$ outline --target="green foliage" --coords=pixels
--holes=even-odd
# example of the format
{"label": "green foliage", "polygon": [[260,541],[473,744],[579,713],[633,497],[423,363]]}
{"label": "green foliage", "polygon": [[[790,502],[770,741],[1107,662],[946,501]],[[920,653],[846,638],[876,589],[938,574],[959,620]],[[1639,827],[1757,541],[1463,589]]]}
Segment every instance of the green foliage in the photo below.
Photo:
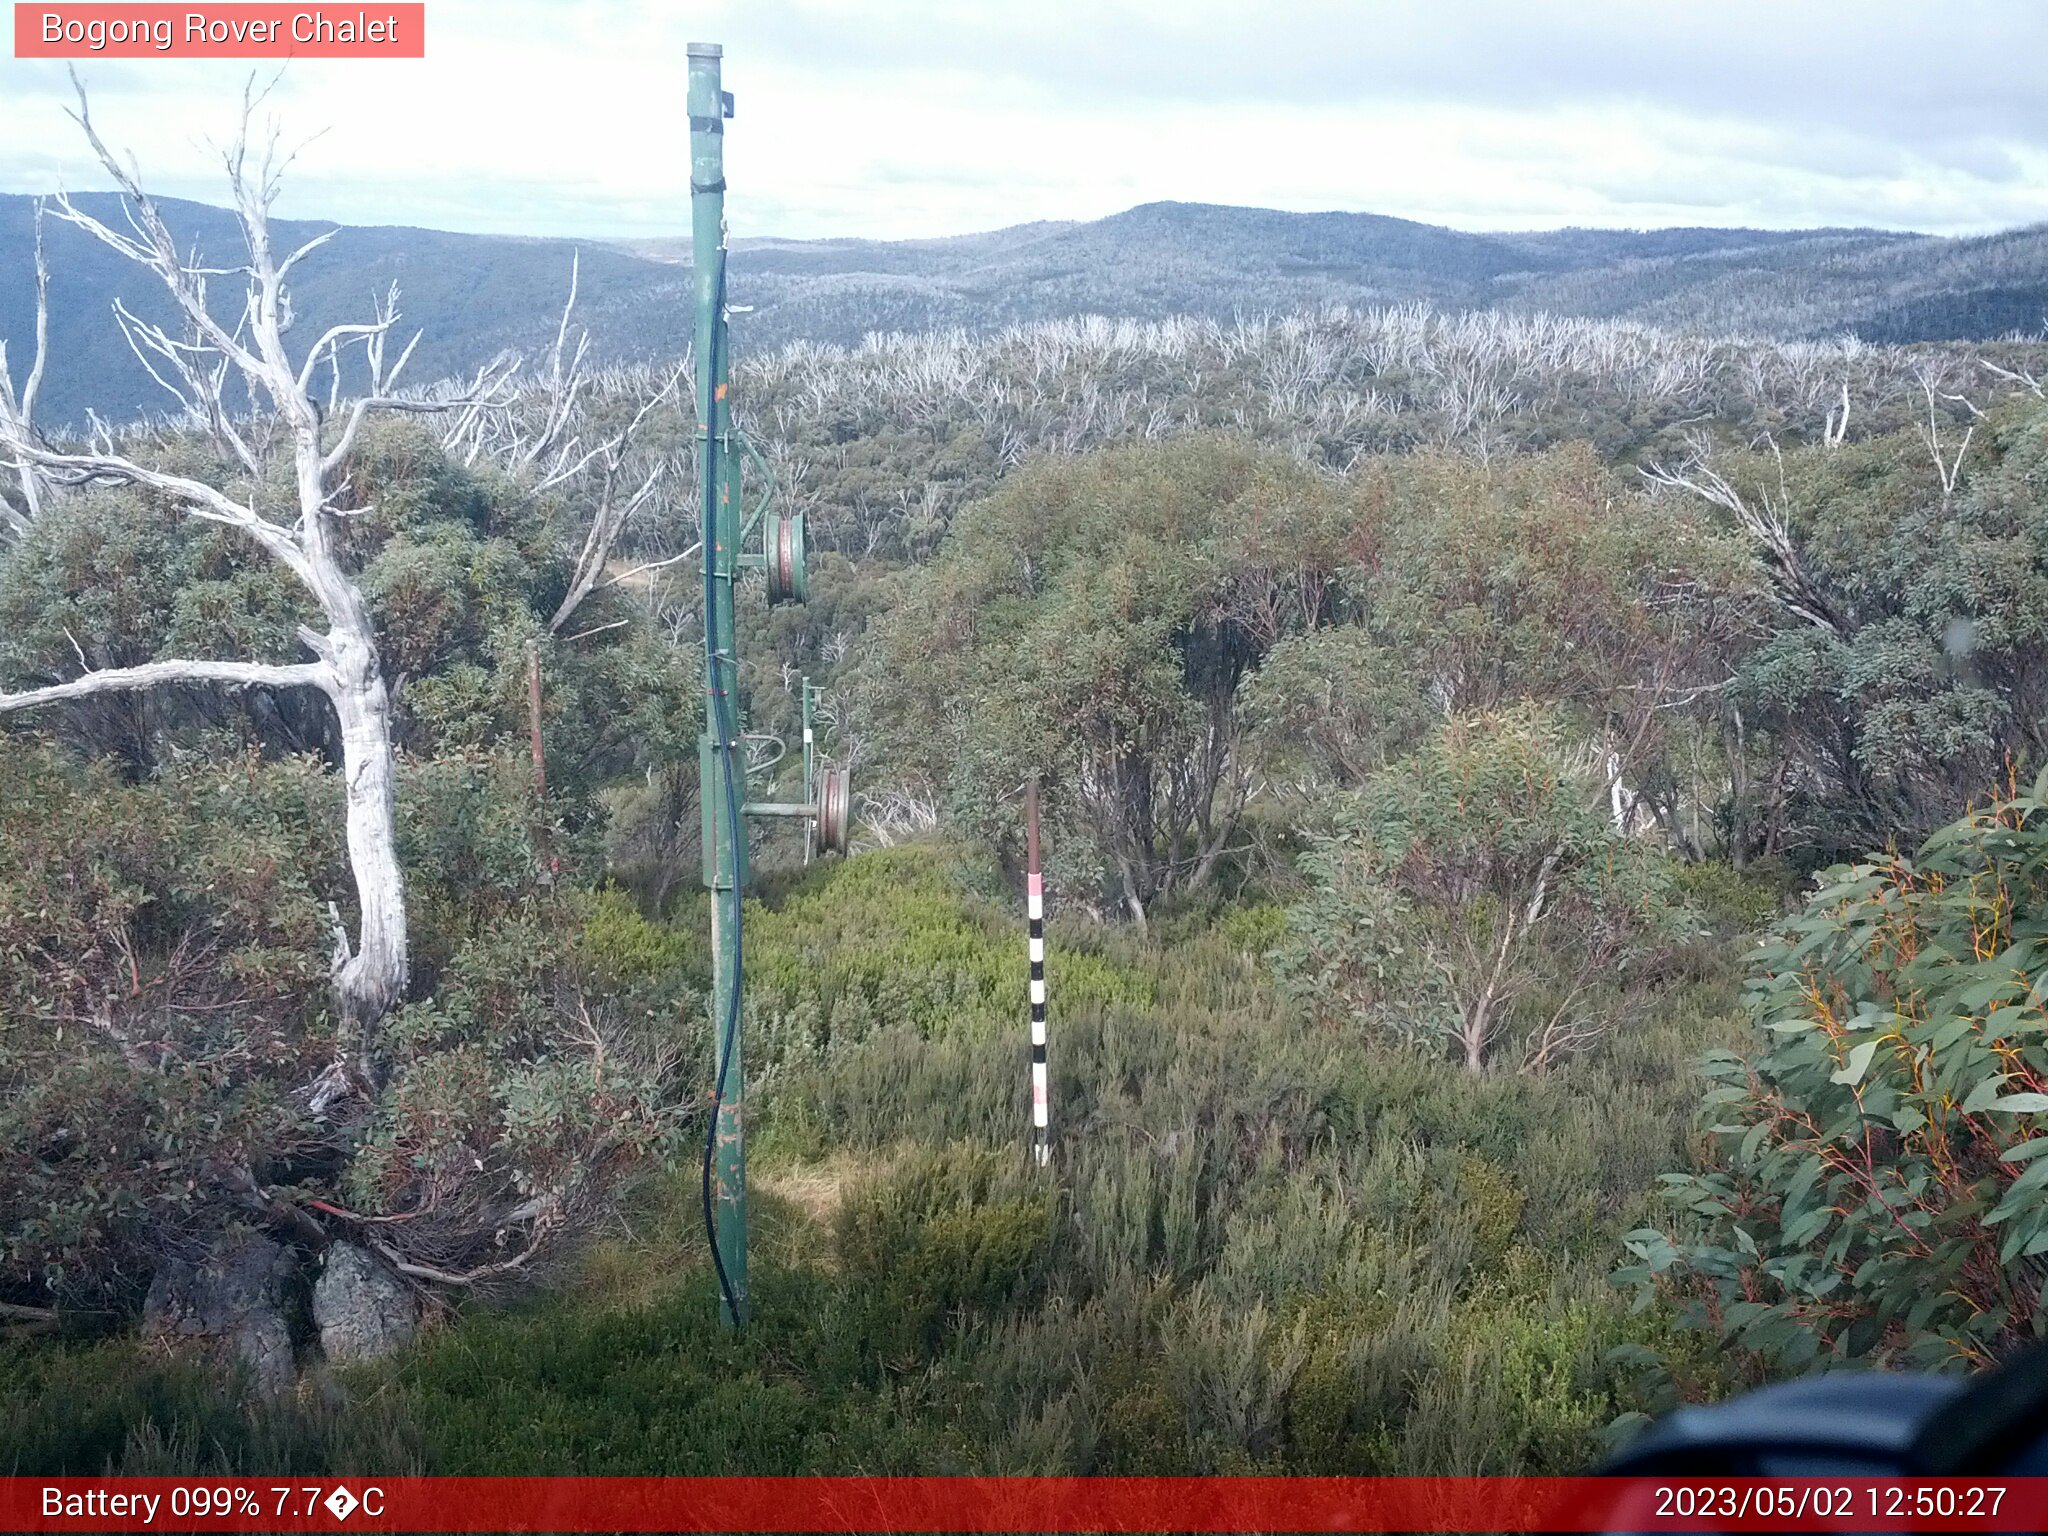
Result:
{"label": "green foliage", "polygon": [[213,1362],[140,1349],[127,1339],[0,1346],[0,1475],[206,1476],[256,1472],[290,1475],[342,1472],[393,1475],[421,1470],[418,1446],[387,1406],[349,1401],[332,1379],[313,1383],[295,1399],[267,1403],[253,1410],[247,1383]]}
{"label": "green foliage", "polygon": [[1227,909],[1214,923],[1213,930],[1218,940],[1239,950],[1249,958],[1262,957],[1280,942],[1286,931],[1286,913],[1284,908],[1271,903],[1236,906]]}
{"label": "green foliage", "polygon": [[[1974,425],[1957,488],[1947,493],[1930,466],[1922,427],[1824,451],[1812,448],[1778,460],[1735,455],[1725,470],[1751,498],[1768,495],[1784,507],[1803,576],[1829,616],[1829,624],[1781,623],[1742,662],[1733,698],[1753,725],[1769,730],[1778,760],[1801,764],[1812,787],[1782,808],[1812,848],[1808,867],[1901,840],[1910,844],[1955,816],[1976,788],[2005,774],[2009,758],[2037,768],[2048,753],[2048,522],[2038,483],[2048,456],[2048,412],[2031,396],[2014,395]],[[1964,429],[1936,422],[1951,454]]]}
{"label": "green foliage", "polygon": [[[929,844],[872,852],[840,865],[818,866],[774,908],[748,903],[743,924],[748,982],[750,1068],[764,1085],[760,1113],[766,1142],[817,1152],[829,1145],[880,1146],[905,1138],[1000,1137],[1024,1080],[1022,1068],[1003,1045],[1015,1041],[1025,1013],[1020,919],[963,904],[954,876],[955,860],[942,846]],[[1157,981],[1085,943],[1063,953],[1058,983],[1062,1008],[1091,1009],[1149,1002]]]}
{"label": "green foliage", "polygon": [[1678,865],[1672,873],[1677,889],[1707,923],[1717,939],[1739,938],[1760,933],[1786,915],[1787,894],[1771,868],[1741,870],[1717,859]]}
{"label": "green foliage", "polygon": [[[328,1015],[331,902],[346,923],[355,893],[341,848],[340,787],[316,763],[339,756],[332,712],[317,691],[186,687],[68,702],[0,725],[0,780],[12,785],[0,831],[0,1065],[12,1154],[0,1163],[0,1292],[122,1314],[168,1244],[205,1241],[252,1182],[277,1193],[268,1215],[313,1198],[409,1218],[390,1232],[444,1270],[505,1257],[506,1229],[566,1238],[598,1218],[617,1178],[673,1139],[674,1051],[662,1033],[698,1009],[688,983],[593,977],[576,951],[576,888],[597,872],[606,789],[620,774],[669,766],[691,734],[693,689],[656,637],[601,620],[609,597],[592,600],[597,634],[555,642],[545,625],[564,595],[577,513],[450,461],[418,425],[384,423],[361,436],[347,474],[358,509],[335,530],[369,600],[399,715],[399,843],[409,894],[413,996],[387,1023],[388,1079],[373,1098],[314,1113],[315,1081],[338,1052]],[[288,574],[232,531],[128,490],[55,498],[31,530],[0,551],[0,690],[173,655],[296,660],[309,602]],[[195,440],[151,444],[164,465],[257,499],[290,497],[282,483],[250,487]],[[527,746],[529,654],[540,661],[550,796],[537,800]],[[128,784],[20,733],[26,719],[99,763],[122,762]]]}
{"label": "green foliage", "polygon": [[[1027,1154],[1019,924],[962,894],[955,856],[927,845],[815,868],[771,906],[748,907],[749,949],[786,1009],[860,994],[891,967],[906,972],[884,1015],[801,1067],[765,1023],[751,1105],[774,1130],[754,1140],[754,1325],[738,1335],[719,1326],[689,1166],[630,1195],[624,1235],[601,1247],[582,1276],[504,1309],[475,1308],[401,1359],[341,1379],[331,1409],[314,1402],[245,1418],[227,1388],[169,1378],[119,1348],[82,1358],[70,1381],[77,1407],[31,1444],[40,1469],[155,1469],[175,1446],[207,1466],[254,1471],[271,1455],[308,1470],[693,1472],[1564,1472],[1590,1464],[1613,1417],[1647,1407],[1632,1360],[1672,1344],[1661,1314],[1633,1318],[1605,1279],[1617,1233],[1642,1223],[1642,1190],[1686,1150],[1684,1059],[1713,1027],[1696,1013],[1674,1012],[1546,1075],[1470,1078],[1451,1063],[1365,1049],[1296,1020],[1277,1004],[1248,937],[1273,932],[1273,909],[1239,913],[1167,947],[1060,922],[1050,944],[1057,1169],[1039,1171]],[[537,969],[517,957],[543,935],[520,926],[451,967],[433,1020],[407,1009],[421,1052],[504,1036],[508,1055],[531,1048]],[[624,997],[702,967],[700,913],[652,923],[615,892],[572,908],[579,975]],[[836,1169],[815,1214],[781,1197],[813,1171],[789,1162],[801,1125]],[[706,1060],[700,996],[664,1026]],[[34,1376],[0,1387],[0,1415],[29,1416]],[[421,1078],[422,1109],[462,1086]]]}
{"label": "green foliage", "polygon": [[545,896],[522,763],[482,756],[403,765],[400,832],[411,879],[417,978],[433,990],[397,1010],[383,1026],[390,1077],[377,1101],[343,1122],[311,1114],[307,1090],[337,1051],[329,1010],[327,890],[347,890],[337,784],[314,761],[184,757],[133,785],[30,737],[0,749],[0,1254],[0,1298],[119,1320],[134,1307],[167,1246],[203,1242],[246,1209],[236,1189],[251,1176],[290,1200],[323,1199],[377,1215],[422,1210],[405,1235],[428,1234],[443,1264],[493,1248],[497,1224],[475,1225],[480,1212],[544,1201],[550,1231],[572,1234],[601,1213],[608,1189],[673,1141],[676,1040],[701,1030],[702,996],[686,975],[638,964],[615,945],[578,946],[579,894]]}
{"label": "green foliage", "polygon": [[835,1252],[850,1289],[873,1310],[863,1329],[878,1363],[886,1369],[909,1370],[935,1350],[949,1328],[959,1328],[1033,1301],[1045,1282],[1056,1237],[1056,1198],[1016,1150],[1004,1155],[968,1144],[920,1151],[890,1170],[888,1177],[854,1193],[837,1214]]}
{"label": "green foliage", "polygon": [[46,745],[18,740],[0,751],[0,1293],[90,1309],[133,1305],[168,1240],[220,1221],[233,1203],[222,1168],[286,1159],[305,1132],[288,1090],[317,1072],[334,1048],[325,1008],[324,920],[314,891],[340,860],[331,783],[310,763],[181,764],[134,790]]}
{"label": "green foliage", "polygon": [[[1235,827],[1244,797],[1233,755],[1240,683],[1281,638],[1321,620],[1343,547],[1329,483],[1283,457],[1228,438],[1204,438],[1167,447],[1135,447],[1032,466],[962,515],[935,563],[885,623],[879,662],[889,690],[872,689],[900,766],[942,788],[960,826],[1015,846],[1007,786],[1033,771],[1045,778],[1045,810],[1070,882],[1108,885],[1138,913],[1157,897],[1207,884]],[[972,712],[955,707],[967,696],[983,702]]]}
{"label": "green foliage", "polygon": [[604,900],[573,891],[541,896],[528,887],[485,908],[482,892],[471,900],[490,917],[456,942],[430,998],[404,1004],[384,1025],[393,1078],[355,1134],[339,1191],[350,1207],[366,1215],[406,1217],[405,1238],[431,1252],[440,1268],[456,1270],[509,1257],[499,1239],[512,1210],[524,1210],[534,1246],[576,1237],[604,1215],[619,1186],[657,1160],[681,1155],[686,1137],[679,1046],[702,1044],[704,998],[684,974],[647,970],[605,937],[619,929]]}
{"label": "green foliage", "polygon": [[2042,1283],[2048,1271],[2048,1164],[2041,1117],[2048,1108],[2048,1055],[2040,1047],[2042,948],[2048,924],[2048,784],[2040,783],[1937,832],[1913,859],[1894,856],[1836,869],[1757,957],[1749,1007],[1761,1033],[1746,1051],[1709,1057],[1706,1111],[1726,1150],[1721,1168],[1665,1176],[1671,1197],[1694,1221],[1675,1234],[1644,1228],[1628,1240],[1639,1262],[1620,1275],[1646,1295],[1668,1288],[1695,1299],[1695,1319],[1776,1366],[1798,1368],[1852,1361],[1948,1369],[1983,1363],[2043,1334]]}
{"label": "green foliage", "polygon": [[1312,780],[1328,778],[1342,784],[1358,784],[1392,753],[1426,735],[1434,714],[1425,693],[1426,684],[1405,648],[1384,640],[1364,624],[1345,624],[1283,638],[1245,685],[1246,710],[1265,756],[1278,772]]}
{"label": "green foliage", "polygon": [[1363,466],[1348,488],[1373,536],[1374,569],[1366,584],[1370,623],[1383,641],[1408,659],[1413,684],[1433,693],[1449,713],[1491,711],[1524,699],[1552,702],[1590,732],[1606,730],[1640,763],[1660,727],[1639,695],[1647,689],[1677,693],[1692,674],[1718,683],[1706,663],[1754,588],[1741,547],[1684,504],[1617,506],[1626,484],[1582,443],[1492,466],[1453,458],[1388,459]]}
{"label": "green foliage", "polygon": [[593,892],[586,903],[581,939],[584,956],[595,972],[621,986],[660,981],[673,976],[689,977],[708,989],[710,969],[706,938],[682,925],[651,922],[624,893],[614,888]]}
{"label": "green foliage", "polygon": [[1302,860],[1314,889],[1288,916],[1288,935],[1274,955],[1281,982],[1320,1017],[1405,1041],[1452,1046],[1474,1072],[1494,1059],[1507,1038],[1521,1043],[1524,1066],[1542,1067],[1608,1032],[1639,1009],[1659,963],[1690,923],[1665,858],[1616,834],[1592,804],[1598,787],[1568,765],[1555,719],[1525,708],[1503,714],[1451,721],[1416,753],[1381,771],[1334,804],[1333,827]]}
{"label": "green foliage", "polygon": [[[565,590],[576,510],[538,501],[501,478],[456,467],[418,425],[385,421],[364,431],[350,463],[351,492],[367,510],[346,525],[346,553],[357,563],[397,701],[399,742],[418,758],[459,758],[527,743],[527,644],[540,645],[550,792],[571,829],[601,824],[597,795],[621,775],[673,764],[693,741],[695,693],[668,649],[646,633],[613,626],[601,594],[578,617],[602,632],[570,645],[543,633]],[[145,493],[123,489],[63,498],[0,558],[0,689],[63,681],[90,667],[120,667],[172,656],[293,661],[302,657],[297,628],[316,617],[296,581],[232,530],[181,515]],[[114,754],[139,771],[224,729],[267,754],[339,753],[328,705],[310,690],[239,690],[196,685],[75,701],[38,712],[33,722],[97,756]],[[175,440],[158,452],[166,467],[236,490],[248,488],[197,444]]]}
{"label": "green foliage", "polygon": [[[89,492],[60,502],[0,558],[0,688],[67,681],[84,669],[137,665],[171,652],[204,658],[295,659],[297,625],[313,618],[309,603],[290,581],[253,562],[229,530],[191,520],[141,492],[126,489]],[[162,754],[161,732],[173,722],[197,722],[201,728],[255,719],[251,703],[197,687],[83,700],[40,714],[37,724],[68,739],[92,756],[114,755],[137,769],[153,765]],[[304,751],[319,742],[288,695],[268,722],[272,737],[286,751]],[[218,472],[195,451],[182,447],[167,455],[167,469],[206,476]]]}
{"label": "green foliage", "polygon": [[[948,400],[910,423],[843,388],[854,363],[817,359],[817,402],[784,414],[829,555],[806,608],[743,608],[748,728],[794,738],[796,672],[828,681],[827,750],[856,763],[877,842],[941,818],[941,836],[803,870],[765,841],[745,922],[757,1326],[742,1336],[717,1327],[688,1161],[708,1064],[708,954],[695,860],[696,663],[669,587],[595,594],[573,635],[552,635],[578,510],[456,465],[403,425],[364,437],[345,536],[371,597],[403,722],[400,816],[415,928],[415,993],[386,1021],[392,1079],[343,1126],[310,1123],[302,1090],[328,1059],[325,902],[346,897],[322,702],[260,689],[80,701],[0,739],[0,1297],[125,1313],[166,1241],[203,1239],[233,1215],[223,1171],[249,1166],[281,1195],[384,1217],[446,1268],[503,1263],[506,1224],[576,1242],[612,1231],[590,1267],[505,1310],[479,1305],[405,1357],[249,1416],[228,1383],[109,1344],[39,1349],[0,1389],[0,1431],[31,1422],[35,1394],[62,1394],[23,1469],[560,1471],[1529,1472],[1582,1470],[1611,1424],[1749,1372],[1841,1360],[1978,1361],[2034,1334],[2048,1213],[2036,1198],[2034,1041],[2038,795],[1985,811],[1919,854],[1851,870],[1758,956],[1764,1047],[1718,1059],[1713,1116],[1729,1156],[1700,1167],[1684,1063],[1729,1033],[1734,949],[1779,918],[1792,864],[1954,815],[1968,775],[2040,754],[2039,408],[1987,416],[1965,482],[1941,497],[1905,436],[1788,455],[1780,495],[1799,560],[1840,623],[1828,630],[1786,610],[1752,539],[1680,497],[1645,498],[1588,447],[1453,457],[1405,363],[1368,371],[1403,407],[1266,435],[1275,334],[1203,355],[1210,385],[1173,384],[1171,432],[1228,426],[1294,450],[1201,433],[1005,469],[1053,427]],[[0,555],[0,687],[71,676],[175,651],[292,656],[301,600],[235,540],[126,492],[73,496]],[[1054,1171],[1030,1165],[1016,785],[1042,775],[1050,875]],[[1616,452],[1675,433],[1676,406],[1637,399],[1590,423],[1555,379],[1505,433],[1528,445],[1586,430]],[[1607,1274],[1625,1233],[1644,1295],[1680,1292],[1734,1349],[1674,1336],[1669,1306],[1629,1311]],[[527,740],[527,658],[539,661],[549,795],[535,796]],[[1658,1175],[1686,1208],[1673,1230],[1653,1226]],[[171,459],[219,477],[202,447],[170,443]],[[1164,389],[1185,361],[1137,351]],[[790,759],[753,787],[790,799]],[[784,406],[811,380],[764,381]]]}

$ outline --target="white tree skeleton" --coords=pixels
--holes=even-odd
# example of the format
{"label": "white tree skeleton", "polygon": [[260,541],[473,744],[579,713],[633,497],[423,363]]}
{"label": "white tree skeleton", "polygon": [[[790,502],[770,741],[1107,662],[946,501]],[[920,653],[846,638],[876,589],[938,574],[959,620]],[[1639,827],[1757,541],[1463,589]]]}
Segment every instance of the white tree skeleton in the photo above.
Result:
{"label": "white tree skeleton", "polygon": [[[364,420],[373,411],[453,413],[462,425],[498,405],[516,363],[504,357],[483,369],[469,391],[400,396],[393,391],[413,344],[386,368],[383,345],[398,321],[395,292],[380,303],[375,321],[332,327],[294,367],[284,344],[293,317],[286,276],[332,235],[324,233],[280,259],[272,249],[268,219],[283,168],[274,131],[253,168],[249,160],[249,123],[262,94],[245,90],[239,134],[223,156],[249,259],[239,268],[209,268],[181,255],[158,208],[94,130],[83,86],[73,76],[79,103],[72,115],[125,197],[130,233],[115,230],[59,195],[52,211],[161,279],[189,333],[185,340],[117,305],[116,320],[137,356],[239,464],[258,477],[272,442],[290,444],[297,504],[290,523],[275,521],[212,485],[143,465],[120,451],[104,427],[83,451],[58,451],[33,427],[30,414],[43,360],[47,286],[39,273],[38,360],[22,393],[0,392],[0,450],[27,486],[133,485],[160,492],[192,517],[235,528],[290,572],[316,602],[327,628],[300,627],[299,637],[316,660],[299,664],[170,658],[135,667],[91,671],[72,681],[0,696],[0,715],[93,694],[188,682],[320,689],[334,710],[341,744],[347,845],[358,897],[358,932],[352,943],[337,913],[333,976],[346,1072],[365,1090],[381,1081],[376,1025],[404,995],[409,975],[406,888],[397,855],[391,708],[367,601],[341,561],[330,527],[348,483],[340,473]],[[331,447],[323,442],[323,414],[309,391],[323,361],[338,374],[340,351],[362,344],[371,376]],[[247,281],[241,313],[232,329],[213,314],[206,279],[232,275]],[[241,379],[260,413],[237,423],[222,398],[229,377]],[[25,532],[30,518],[10,512],[8,522]],[[40,497],[28,490],[29,517],[40,510]]]}
{"label": "white tree skeleton", "polygon": [[[0,421],[18,421],[24,433],[31,430],[34,408],[47,361],[48,295],[49,271],[43,238],[44,204],[38,199],[35,212],[34,272],[36,293],[35,354],[20,392],[15,391],[5,343],[0,340]],[[35,465],[17,457],[12,466],[17,472],[23,505],[19,510],[0,498],[0,522],[16,535],[26,532],[31,522],[41,513],[40,475]]]}

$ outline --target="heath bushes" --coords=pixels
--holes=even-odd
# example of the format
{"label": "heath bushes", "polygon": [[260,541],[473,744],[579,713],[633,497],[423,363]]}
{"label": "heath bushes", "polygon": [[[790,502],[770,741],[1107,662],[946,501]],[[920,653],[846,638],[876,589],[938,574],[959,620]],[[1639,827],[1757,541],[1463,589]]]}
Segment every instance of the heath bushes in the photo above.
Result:
{"label": "heath bushes", "polygon": [[425,1275],[494,1267],[589,1225],[623,1174],[646,1163],[678,1130],[683,1093],[675,1074],[701,1017],[700,996],[682,975],[646,976],[577,943],[582,894],[543,888],[525,774],[485,754],[402,766],[400,824],[413,879],[422,990],[388,1021],[391,1075],[374,1101],[323,1102],[317,1087],[335,1052],[327,983],[330,930],[323,893],[343,886],[335,781],[309,758],[181,757],[135,784],[30,737],[0,746],[0,1300],[112,1323],[135,1306],[164,1252],[205,1244],[231,1220],[257,1220],[294,1243],[312,1240],[310,1218],[379,1243]]}
{"label": "heath bushes", "polygon": [[133,789],[49,746],[20,740],[0,749],[0,1299],[97,1311],[134,1305],[165,1248],[221,1222],[240,1205],[240,1175],[290,1179],[322,1141],[294,1090],[317,1075],[335,1049],[324,1000],[326,928],[314,885],[337,863],[325,776],[305,761],[215,766],[186,762]]}

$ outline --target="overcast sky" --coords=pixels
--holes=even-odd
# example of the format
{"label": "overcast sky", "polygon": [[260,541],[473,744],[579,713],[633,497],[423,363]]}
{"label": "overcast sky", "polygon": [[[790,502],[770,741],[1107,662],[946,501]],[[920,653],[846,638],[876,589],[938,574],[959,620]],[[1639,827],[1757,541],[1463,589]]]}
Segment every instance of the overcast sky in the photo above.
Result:
{"label": "overcast sky", "polygon": [[[1240,3],[1031,0],[429,0],[426,60],[294,62],[274,98],[287,137],[309,138],[278,211],[291,216],[539,235],[646,236],[687,230],[684,42],[721,41],[738,111],[727,138],[730,222],[736,235],[907,237],[959,233],[1039,219],[1092,218],[1158,199],[1387,213],[1469,229],[1697,225],[1863,225],[1965,234],[2048,220],[2048,6],[2032,0],[1244,0]],[[228,135],[245,66],[178,58],[82,64],[105,137],[133,150],[153,189],[220,201],[210,144]],[[66,118],[63,64],[0,58],[0,191],[102,187]]]}

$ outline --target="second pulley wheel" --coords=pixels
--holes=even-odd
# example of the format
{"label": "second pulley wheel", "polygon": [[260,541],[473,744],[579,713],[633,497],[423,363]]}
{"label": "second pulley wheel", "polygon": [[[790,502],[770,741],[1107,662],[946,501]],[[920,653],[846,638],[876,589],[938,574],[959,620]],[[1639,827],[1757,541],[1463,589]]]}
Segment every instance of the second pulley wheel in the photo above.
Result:
{"label": "second pulley wheel", "polygon": [[847,854],[850,842],[850,769],[825,769],[818,779],[817,846],[821,853]]}
{"label": "second pulley wheel", "polygon": [[765,538],[765,567],[768,599],[771,604],[806,601],[808,592],[806,536],[804,514],[777,514],[770,515]]}

